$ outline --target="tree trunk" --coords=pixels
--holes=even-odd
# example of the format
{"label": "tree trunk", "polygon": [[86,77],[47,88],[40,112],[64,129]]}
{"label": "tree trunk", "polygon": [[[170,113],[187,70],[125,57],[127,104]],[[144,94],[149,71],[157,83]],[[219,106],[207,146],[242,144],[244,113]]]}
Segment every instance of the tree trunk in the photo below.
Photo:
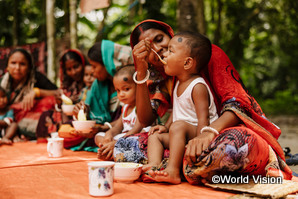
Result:
{"label": "tree trunk", "polygon": [[73,48],[77,48],[77,14],[76,10],[77,6],[77,0],[69,0],[70,10],[70,47]]}
{"label": "tree trunk", "polygon": [[98,29],[98,33],[96,37],[96,41],[100,41],[105,38],[106,38],[105,35],[104,31],[105,21],[106,20],[108,11],[111,6],[112,2],[112,0],[109,0],[109,7],[103,9],[103,14],[104,16],[102,22],[99,24]]}
{"label": "tree trunk", "polygon": [[40,8],[42,11],[42,19],[43,19],[41,24],[40,25],[40,33],[38,39],[40,41],[45,41],[46,39],[46,20],[45,22],[46,16],[46,3],[45,1],[41,1],[41,5]]}
{"label": "tree trunk", "polygon": [[65,30],[65,35],[68,35],[69,37],[70,31],[70,1],[72,0],[64,0],[63,3],[63,9],[65,13],[64,17],[63,18]]}
{"label": "tree trunk", "polygon": [[17,46],[19,43],[19,16],[18,12],[19,2],[18,0],[14,0],[13,3],[13,19],[14,17],[13,24],[13,46]]}
{"label": "tree trunk", "polygon": [[47,37],[47,75],[49,79],[53,82],[55,82],[56,78],[55,67],[55,43],[54,37],[55,33],[54,10],[55,0],[46,0],[46,17]]}
{"label": "tree trunk", "polygon": [[204,5],[203,0],[179,0],[178,3],[177,17],[178,25],[178,31],[184,31],[199,32],[203,34],[207,33],[206,32],[206,29],[204,13]]}
{"label": "tree trunk", "polygon": [[221,0],[217,0],[217,16],[218,16],[216,28],[214,36],[214,42],[212,43],[219,45],[219,41],[221,36],[221,14],[223,2],[222,4]]}
{"label": "tree trunk", "polygon": [[[133,7],[128,14],[128,23],[131,24],[132,24],[134,20],[133,20],[136,14],[136,7]],[[129,0],[129,5],[131,5],[134,1],[135,0]]]}
{"label": "tree trunk", "polygon": [[204,8],[204,0],[198,0],[197,12],[197,16],[196,16],[198,23],[198,29],[199,33],[203,34],[204,36],[206,33],[206,24]]}

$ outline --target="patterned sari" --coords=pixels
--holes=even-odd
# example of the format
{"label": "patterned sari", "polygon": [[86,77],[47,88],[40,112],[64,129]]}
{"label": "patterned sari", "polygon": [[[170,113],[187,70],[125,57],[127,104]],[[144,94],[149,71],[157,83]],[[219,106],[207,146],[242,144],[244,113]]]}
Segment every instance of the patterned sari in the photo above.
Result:
{"label": "patterned sari", "polygon": [[212,90],[218,110],[222,113],[226,111],[232,111],[241,119],[242,123],[238,126],[222,130],[219,135],[215,138],[207,149],[197,158],[197,163],[190,167],[184,159],[183,170],[184,174],[188,182],[192,184],[196,184],[200,183],[202,178],[209,180],[214,173],[233,173],[255,175],[281,176],[285,179],[292,179],[292,172],[285,162],[284,153],[277,140],[281,133],[281,131],[278,127],[268,120],[258,104],[245,88],[238,73],[225,53],[218,47],[213,44],[212,51],[212,56],[207,68],[202,75]]}
{"label": "patterned sari", "polygon": [[[185,159],[183,163],[183,173],[189,183],[196,184],[200,183],[202,178],[209,179],[215,173],[233,173],[253,175],[256,174],[274,176],[282,176],[286,179],[292,179],[292,172],[289,167],[285,164],[285,158],[282,149],[277,141],[282,131],[278,127],[268,120],[260,107],[253,97],[247,91],[242,82],[238,73],[227,56],[219,47],[212,45],[212,56],[208,66],[201,74],[209,86],[213,94],[219,115],[227,111],[232,111],[241,119],[242,123],[234,127],[223,129],[217,137],[212,142],[206,151],[202,153],[193,166],[189,166]],[[131,144],[131,146],[138,146],[138,150],[145,153],[147,145],[147,138],[135,137],[137,144]],[[153,20],[144,20],[141,24],[147,21],[154,22],[164,26],[172,36],[173,30],[165,23]],[[167,164],[167,158],[156,169],[161,170],[165,168]],[[126,147],[129,151],[129,142],[125,143],[121,140],[121,145]],[[156,100],[162,104],[164,100]],[[154,100],[154,94],[149,97]],[[136,38],[131,38],[133,40],[136,42]],[[150,80],[148,87],[150,88]],[[120,139],[117,143],[120,143]]]}
{"label": "patterned sari", "polygon": [[29,73],[28,73],[25,81],[20,83],[15,89],[12,89],[12,82],[13,80],[8,71],[1,77],[0,82],[1,87],[3,87],[8,94],[9,98],[10,107],[14,110],[15,121],[17,122],[18,126],[19,133],[26,136],[27,139],[36,139],[36,129],[39,119],[40,115],[45,111],[50,109],[54,107],[55,100],[52,96],[41,98],[35,98],[33,108],[30,110],[24,110],[22,106],[22,101],[25,96],[35,87],[42,89],[54,90],[58,88],[55,85],[47,79],[47,77],[36,70],[33,65],[29,67]]}

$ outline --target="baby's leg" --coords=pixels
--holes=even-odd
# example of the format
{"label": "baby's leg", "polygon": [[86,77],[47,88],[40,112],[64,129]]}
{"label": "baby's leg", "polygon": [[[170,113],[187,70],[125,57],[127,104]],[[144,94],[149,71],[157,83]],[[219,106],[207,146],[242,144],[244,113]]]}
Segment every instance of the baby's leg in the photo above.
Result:
{"label": "baby's leg", "polygon": [[12,144],[12,140],[15,135],[16,135],[17,131],[17,123],[15,122],[11,123],[5,130],[5,134],[1,141],[0,140],[0,144],[3,143],[1,144],[6,144],[10,145]]}
{"label": "baby's leg", "polygon": [[185,151],[185,146],[188,140],[193,138],[196,134],[196,127],[187,123],[183,121],[175,121],[171,126],[169,130],[170,138],[170,152],[169,161],[168,165],[166,169],[162,171],[155,171],[154,180],[158,181],[159,182],[168,182],[173,184],[177,184],[181,183],[180,170],[182,166],[182,162],[184,153]]}
{"label": "baby's leg", "polygon": [[[169,134],[167,133],[158,134],[160,133],[155,133],[151,135],[150,135],[148,139],[148,146],[147,150],[148,160],[148,164],[143,166],[143,172],[145,172],[149,170],[153,167],[157,167],[161,162],[163,157],[164,149],[169,147]],[[150,170],[149,175],[151,172]]]}

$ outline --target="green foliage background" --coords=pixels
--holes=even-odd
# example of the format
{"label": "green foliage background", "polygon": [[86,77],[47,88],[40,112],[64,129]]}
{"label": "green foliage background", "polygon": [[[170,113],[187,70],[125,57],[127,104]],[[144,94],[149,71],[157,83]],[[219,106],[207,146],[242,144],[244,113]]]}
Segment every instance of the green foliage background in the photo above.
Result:
{"label": "green foliage background", "polygon": [[[224,50],[230,58],[242,77],[244,83],[250,92],[257,100],[267,114],[289,114],[293,115],[298,113],[298,94],[297,90],[298,62],[298,19],[297,15],[298,7],[298,1],[288,0],[205,0],[205,15],[207,27],[207,36]],[[97,38],[109,39],[122,44],[129,44],[129,35],[134,26],[144,19],[150,18],[164,21],[173,27],[174,31],[177,32],[177,0],[148,0],[143,4],[137,3],[131,10],[129,6],[133,1],[126,0],[113,0],[110,7],[99,11],[104,11],[108,9],[103,29],[98,29],[100,21],[91,21],[84,15],[79,15],[79,23],[78,42],[83,51],[88,49]],[[12,30],[12,23],[15,18],[13,8],[17,7],[19,20],[18,35],[18,41],[19,45],[41,41],[46,39],[45,32],[45,13],[43,9],[45,5],[45,0],[0,0],[0,15],[1,19],[0,42],[1,47],[12,46],[14,36]],[[63,39],[68,31],[67,22],[67,1],[56,0],[56,39]],[[217,10],[222,5],[220,27],[217,22],[219,18]]]}

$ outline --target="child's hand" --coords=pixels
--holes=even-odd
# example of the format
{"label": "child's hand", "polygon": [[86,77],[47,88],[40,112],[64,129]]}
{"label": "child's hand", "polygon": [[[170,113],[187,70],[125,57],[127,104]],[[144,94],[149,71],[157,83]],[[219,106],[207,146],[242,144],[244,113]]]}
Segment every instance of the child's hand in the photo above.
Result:
{"label": "child's hand", "polygon": [[162,125],[157,125],[152,127],[151,127],[149,131],[148,136],[149,136],[155,133],[167,133],[168,131],[167,127],[166,127]]}
{"label": "child's hand", "polygon": [[101,144],[99,145],[98,154],[98,158],[105,160],[111,160],[113,157],[113,152],[116,141],[112,141],[110,142],[105,144]]}
{"label": "child's hand", "polygon": [[203,133],[189,141],[186,147],[185,156],[184,154],[186,161],[189,163],[190,167],[193,163],[197,163],[197,159],[202,153],[202,152],[208,148],[214,138],[215,138],[216,134],[209,132],[205,132]]}
{"label": "child's hand", "polygon": [[110,142],[113,141],[113,136],[109,133],[107,132],[104,137],[103,143],[105,144]]}

